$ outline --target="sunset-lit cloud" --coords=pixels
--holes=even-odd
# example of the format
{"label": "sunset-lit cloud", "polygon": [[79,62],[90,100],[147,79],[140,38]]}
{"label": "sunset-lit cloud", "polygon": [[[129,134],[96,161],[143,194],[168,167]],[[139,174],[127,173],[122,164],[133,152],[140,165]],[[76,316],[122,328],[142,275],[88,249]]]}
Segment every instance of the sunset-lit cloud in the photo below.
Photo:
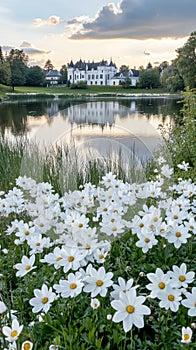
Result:
{"label": "sunset-lit cloud", "polygon": [[[149,38],[159,39],[165,37],[180,37],[187,36],[190,32],[194,30],[195,24],[196,4],[196,0],[167,0],[163,1],[151,0],[123,0],[116,6],[111,3],[105,6],[98,12],[94,18],[84,19],[77,19],[78,31],[75,26],[74,31],[70,36],[71,39],[105,39],[122,38],[137,39],[141,40]],[[71,23],[74,23],[74,17]],[[71,21],[67,24],[70,25]]]}
{"label": "sunset-lit cloud", "polygon": [[20,7],[18,1],[8,0],[0,0],[0,33],[4,33],[0,37],[0,45],[4,51],[8,52],[13,48],[22,49],[29,57],[29,64],[44,64],[47,59],[51,60],[56,69],[60,69],[63,64],[67,64],[71,60],[76,61],[80,59],[97,61],[112,58],[118,67],[123,64],[133,67],[146,66],[150,60],[150,63],[166,61],[171,62],[176,56],[176,49],[180,48],[187,41],[190,34],[196,30],[195,20],[196,6],[196,0],[92,0],[70,0],[47,0],[43,1],[37,0],[32,1],[20,0]]}
{"label": "sunset-lit cloud", "polygon": [[54,26],[58,25],[62,20],[61,20],[59,16],[52,15],[54,16],[51,16],[47,19],[45,20],[40,18],[36,18],[33,23],[33,26],[37,27],[46,26],[44,25]]}

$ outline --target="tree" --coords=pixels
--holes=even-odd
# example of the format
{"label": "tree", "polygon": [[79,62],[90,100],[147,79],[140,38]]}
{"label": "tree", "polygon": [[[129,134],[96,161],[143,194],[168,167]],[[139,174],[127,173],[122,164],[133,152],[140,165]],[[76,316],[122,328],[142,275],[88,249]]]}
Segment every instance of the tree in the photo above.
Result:
{"label": "tree", "polygon": [[121,86],[122,84],[123,88],[127,89],[131,87],[131,78],[127,77],[126,77],[124,81],[122,81]]}
{"label": "tree", "polygon": [[183,80],[179,75],[178,71],[174,64],[166,69],[165,67],[161,73],[161,83],[162,87],[167,89],[170,92],[175,92],[182,91],[184,88],[184,84]]}
{"label": "tree", "polygon": [[5,61],[2,62],[0,59],[0,83],[2,84],[9,85],[11,80],[11,71],[10,67],[9,62]]}
{"label": "tree", "polygon": [[51,70],[55,69],[54,68],[53,64],[52,64],[50,59],[48,59],[45,64],[44,69],[48,72]]}
{"label": "tree", "polygon": [[66,84],[67,82],[67,66],[66,65],[62,65],[61,70],[60,68],[60,72],[62,76],[61,80],[62,82],[62,83]]}
{"label": "tree", "polygon": [[129,66],[125,65],[121,65],[120,69],[119,70],[120,73],[127,72],[130,70]]}
{"label": "tree", "polygon": [[139,72],[139,86],[142,88],[155,88],[159,86],[160,84],[160,76],[159,69],[157,68],[151,68],[153,69],[144,70]]}
{"label": "tree", "polygon": [[11,75],[11,80],[10,78],[12,88],[14,92],[14,87],[17,86],[21,85],[25,85],[26,82],[26,78],[28,57],[23,51],[24,50],[12,49],[9,54],[7,58],[8,61],[10,65]]}
{"label": "tree", "polygon": [[149,62],[147,65],[146,69],[148,70],[153,68],[152,64]]}
{"label": "tree", "polygon": [[0,45],[0,62],[4,62],[4,59],[2,49]]}
{"label": "tree", "polygon": [[196,87],[196,31],[192,33],[191,34],[188,40],[183,47],[176,50],[178,55],[174,62],[178,70],[179,74],[182,78],[184,82],[185,87],[194,88]]}
{"label": "tree", "polygon": [[38,66],[34,66],[29,68],[28,69],[26,80],[26,85],[31,86],[42,86],[44,84],[45,76],[45,75],[42,69]]}

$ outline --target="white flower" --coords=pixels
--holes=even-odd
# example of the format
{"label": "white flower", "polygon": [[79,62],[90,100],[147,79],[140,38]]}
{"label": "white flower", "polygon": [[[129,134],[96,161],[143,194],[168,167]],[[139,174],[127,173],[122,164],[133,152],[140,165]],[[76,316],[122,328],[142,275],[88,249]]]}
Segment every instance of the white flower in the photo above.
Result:
{"label": "white flower", "polygon": [[22,343],[21,350],[31,350],[33,347],[33,343],[29,341],[25,341]]}
{"label": "white flower", "polygon": [[182,338],[181,342],[184,343],[188,344],[189,343],[191,342],[192,334],[193,333],[190,327],[182,327]]}
{"label": "white flower", "polygon": [[81,279],[81,274],[80,272],[76,272],[75,276],[73,273],[68,274],[67,280],[60,280],[59,283],[54,285],[54,289],[55,289],[57,293],[61,293],[61,296],[64,298],[72,297],[71,298],[75,297],[80,294],[84,285],[84,284]]}
{"label": "white flower", "polygon": [[56,294],[52,292],[52,288],[51,287],[48,289],[47,285],[43,284],[41,290],[37,289],[34,290],[34,295],[36,296],[29,301],[29,302],[33,307],[32,311],[35,313],[36,313],[42,310],[42,311],[46,313],[49,311],[51,304],[55,299],[56,298]]}
{"label": "white flower", "polygon": [[98,308],[100,305],[100,301],[96,298],[91,298],[91,305],[90,303],[91,306],[94,310]]}
{"label": "white flower", "polygon": [[190,310],[188,310],[188,315],[194,317],[192,316],[196,316],[196,287],[193,287],[192,289],[192,293],[188,292],[186,294],[186,299],[184,299],[181,301],[182,305],[183,305]]}
{"label": "white flower", "polygon": [[187,288],[189,283],[192,283],[194,279],[195,273],[194,271],[187,272],[187,267],[185,263],[182,263],[180,267],[179,267],[175,265],[171,268],[173,268],[173,271],[169,271],[168,274],[172,280],[173,281],[175,282],[177,287],[180,288],[180,287]]}
{"label": "white flower", "polygon": [[142,252],[145,253],[147,253],[149,249],[150,249],[155,245],[159,242],[158,241],[155,237],[153,233],[153,232],[146,231],[146,229],[142,230],[142,231],[136,234],[139,239],[140,240],[136,242],[136,246],[140,248],[142,248]]}
{"label": "white flower", "polygon": [[19,277],[21,277],[25,275],[32,270],[36,268],[36,266],[33,266],[35,261],[35,255],[32,255],[29,259],[27,256],[23,256],[22,259],[22,263],[18,263],[14,265],[14,269],[15,267],[18,271],[16,272],[16,276]]}
{"label": "white flower", "polygon": [[188,228],[183,225],[179,225],[176,223],[174,223],[173,227],[170,229],[166,236],[165,236],[169,243],[173,243],[175,248],[177,249],[181,247],[181,245],[187,243],[187,238],[191,237],[191,234],[188,233]]}
{"label": "white flower", "polygon": [[0,314],[2,314],[7,310],[7,306],[3,303],[5,302],[0,301]]}
{"label": "white flower", "polygon": [[[111,292],[111,295],[113,299],[119,299],[119,296],[121,292],[126,293],[131,289],[133,284],[133,280],[132,278],[127,281],[125,281],[122,277],[118,277],[118,284],[113,284],[113,287],[114,291]],[[136,288],[135,289],[139,286],[136,286],[132,288]]]}
{"label": "white flower", "polygon": [[94,297],[99,294],[104,297],[106,296],[107,292],[107,288],[111,286],[113,283],[113,281],[111,280],[113,276],[113,273],[111,272],[106,273],[104,267],[101,267],[97,270],[91,267],[90,273],[91,275],[85,278],[85,282],[86,284],[83,290],[88,293],[89,292],[91,292],[91,297]]}
{"label": "white flower", "polygon": [[149,290],[151,290],[151,292],[149,296],[152,298],[156,298],[159,292],[159,296],[160,296],[162,292],[163,294],[166,287],[170,282],[170,277],[166,274],[159,268],[157,268],[155,273],[149,273],[148,272],[147,277],[152,283],[147,284],[146,287]]}
{"label": "white flower", "polygon": [[82,266],[81,263],[83,260],[85,256],[84,252],[82,251],[80,250],[82,249],[76,248],[65,247],[62,249],[63,259],[63,265],[62,263],[64,273],[68,272],[71,269],[75,271],[79,269]]}
{"label": "white flower", "polygon": [[49,348],[49,350],[58,350],[60,348],[56,345],[51,344]]}
{"label": "white flower", "polygon": [[151,313],[150,308],[144,305],[141,305],[145,302],[145,297],[143,296],[136,296],[136,292],[135,288],[131,288],[125,295],[125,293],[121,293],[119,299],[120,300],[113,300],[111,303],[112,307],[118,311],[114,314],[113,318],[113,322],[117,323],[123,321],[123,328],[125,332],[127,332],[132,329],[133,325],[134,325],[138,328],[143,328],[144,326],[144,322],[143,317],[144,315],[148,315]]}
{"label": "white flower", "polygon": [[168,285],[162,293],[158,293],[158,296],[161,301],[160,301],[159,305],[161,308],[165,308],[166,310],[170,309],[171,311],[176,312],[178,311],[181,299],[182,299],[180,290],[176,288],[175,289],[170,285]]}
{"label": "white flower", "polygon": [[13,342],[17,340],[19,336],[22,331],[23,327],[23,325],[20,326],[18,321],[17,319],[13,319],[11,327],[5,326],[2,329],[3,334],[6,336],[6,340],[10,342]]}
{"label": "white flower", "polygon": [[185,161],[181,162],[183,163],[177,165],[178,168],[185,171],[188,171],[189,167],[190,169],[189,163],[185,163]]}
{"label": "white flower", "polygon": [[162,175],[163,175],[168,178],[170,178],[173,173],[173,169],[172,168],[168,168],[170,167],[166,164],[167,165],[163,165],[161,169],[161,171]]}

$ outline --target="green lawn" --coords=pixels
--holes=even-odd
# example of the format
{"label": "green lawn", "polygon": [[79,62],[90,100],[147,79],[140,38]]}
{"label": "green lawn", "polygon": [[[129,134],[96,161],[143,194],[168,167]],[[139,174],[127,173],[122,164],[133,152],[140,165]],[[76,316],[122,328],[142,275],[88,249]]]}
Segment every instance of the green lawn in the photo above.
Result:
{"label": "green lawn", "polygon": [[[148,94],[157,93],[163,93],[167,92],[163,89],[138,89],[134,88],[126,89],[120,86],[93,86],[89,87],[86,89],[71,89],[67,87],[49,87],[51,88],[43,87],[35,87],[19,86],[17,87],[16,87],[14,92],[17,93],[36,93],[63,94],[69,94],[73,95],[82,94],[91,94],[95,93],[104,94],[106,93],[111,94],[116,94],[120,93],[124,94],[131,93],[135,94],[136,93],[150,93]],[[7,86],[1,85],[0,83],[0,97],[5,97],[7,92],[8,93],[12,93],[12,88]]]}

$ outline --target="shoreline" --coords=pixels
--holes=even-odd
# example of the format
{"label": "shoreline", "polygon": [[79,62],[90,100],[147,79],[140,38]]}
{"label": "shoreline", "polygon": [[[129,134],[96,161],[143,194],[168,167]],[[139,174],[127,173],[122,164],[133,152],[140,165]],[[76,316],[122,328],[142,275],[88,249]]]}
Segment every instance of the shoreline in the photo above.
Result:
{"label": "shoreline", "polygon": [[45,92],[41,93],[37,92],[26,92],[24,93],[7,93],[5,98],[0,98],[0,103],[13,100],[15,101],[27,98],[50,98],[54,99],[69,98],[100,98],[98,97],[105,98],[109,97],[112,98],[180,98],[181,96],[180,94],[162,93],[122,93],[104,92],[88,93],[90,92],[84,93],[53,93]]}

